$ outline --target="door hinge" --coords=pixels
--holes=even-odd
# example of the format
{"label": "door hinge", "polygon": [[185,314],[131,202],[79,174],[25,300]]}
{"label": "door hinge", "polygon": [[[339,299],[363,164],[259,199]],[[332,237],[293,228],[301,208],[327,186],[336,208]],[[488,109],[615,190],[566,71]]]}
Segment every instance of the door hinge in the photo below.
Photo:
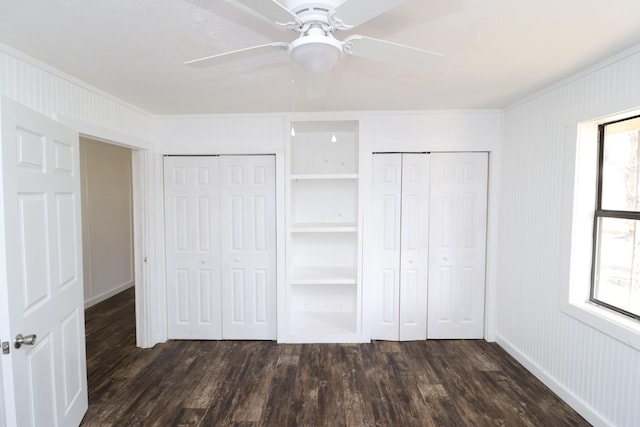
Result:
{"label": "door hinge", "polygon": [[2,354],[9,354],[10,352],[10,343],[8,342],[2,342]]}

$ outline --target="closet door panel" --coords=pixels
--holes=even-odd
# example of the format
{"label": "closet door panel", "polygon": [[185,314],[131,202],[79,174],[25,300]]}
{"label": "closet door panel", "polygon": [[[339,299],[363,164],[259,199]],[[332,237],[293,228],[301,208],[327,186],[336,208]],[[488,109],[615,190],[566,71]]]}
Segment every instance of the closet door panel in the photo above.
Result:
{"label": "closet door panel", "polygon": [[402,183],[401,230],[399,313],[399,340],[424,340],[427,336],[427,300],[428,272],[428,236],[429,198],[429,154],[402,154]]}
{"label": "closet door panel", "polygon": [[460,338],[477,339],[483,337],[484,326],[486,231],[488,159],[487,153],[438,153],[431,156],[431,192],[430,199],[431,209],[430,222],[428,320],[428,338]]}
{"label": "closet door panel", "polygon": [[275,170],[275,156],[220,156],[221,256],[223,339],[276,339],[276,297]]}
{"label": "closet door panel", "polygon": [[220,308],[221,301],[219,259],[219,234],[218,157],[166,157],[164,162],[165,194],[167,297],[168,337],[172,339],[220,339],[222,335]]}
{"label": "closet door panel", "polygon": [[402,197],[401,193],[402,183],[402,154],[374,154],[373,158],[372,179],[372,217],[369,229],[373,236],[371,254],[367,269],[371,334],[371,339],[395,340],[399,338],[399,327],[400,315],[399,310],[400,288],[400,226]]}

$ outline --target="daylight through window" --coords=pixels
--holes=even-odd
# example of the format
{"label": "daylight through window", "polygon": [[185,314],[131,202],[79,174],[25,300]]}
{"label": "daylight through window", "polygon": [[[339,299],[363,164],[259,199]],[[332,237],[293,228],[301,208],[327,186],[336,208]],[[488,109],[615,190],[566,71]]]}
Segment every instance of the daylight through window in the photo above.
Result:
{"label": "daylight through window", "polygon": [[594,224],[594,247],[591,295],[591,301],[640,320],[640,148],[639,144],[640,128],[640,117],[599,125],[597,202]]}

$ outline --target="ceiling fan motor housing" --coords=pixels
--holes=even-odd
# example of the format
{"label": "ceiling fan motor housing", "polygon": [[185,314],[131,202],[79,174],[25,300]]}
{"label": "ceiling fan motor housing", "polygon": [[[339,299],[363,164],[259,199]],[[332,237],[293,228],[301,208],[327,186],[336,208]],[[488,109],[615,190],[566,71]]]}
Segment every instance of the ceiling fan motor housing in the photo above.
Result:
{"label": "ceiling fan motor housing", "polygon": [[343,44],[318,25],[317,27],[313,26],[305,33],[289,44],[289,54],[293,61],[306,71],[316,73],[326,72],[333,68],[343,54]]}
{"label": "ceiling fan motor housing", "polygon": [[282,0],[281,3],[299,18],[302,22],[319,21],[327,23],[327,14],[342,2],[341,1],[329,0],[311,2],[307,0]]}

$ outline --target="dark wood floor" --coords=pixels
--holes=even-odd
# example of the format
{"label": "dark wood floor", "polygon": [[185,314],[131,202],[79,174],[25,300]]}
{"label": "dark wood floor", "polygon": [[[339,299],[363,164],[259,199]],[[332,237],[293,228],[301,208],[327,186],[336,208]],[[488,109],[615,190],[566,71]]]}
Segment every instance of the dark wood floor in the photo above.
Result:
{"label": "dark wood floor", "polygon": [[133,288],[87,310],[86,317],[89,396],[89,409],[81,425],[94,426],[229,426],[566,426],[589,426],[586,422],[498,346],[484,341],[454,341],[440,340],[402,343],[386,342],[352,345],[279,345],[272,342],[208,341],[172,341],[147,349],[135,348]]}

